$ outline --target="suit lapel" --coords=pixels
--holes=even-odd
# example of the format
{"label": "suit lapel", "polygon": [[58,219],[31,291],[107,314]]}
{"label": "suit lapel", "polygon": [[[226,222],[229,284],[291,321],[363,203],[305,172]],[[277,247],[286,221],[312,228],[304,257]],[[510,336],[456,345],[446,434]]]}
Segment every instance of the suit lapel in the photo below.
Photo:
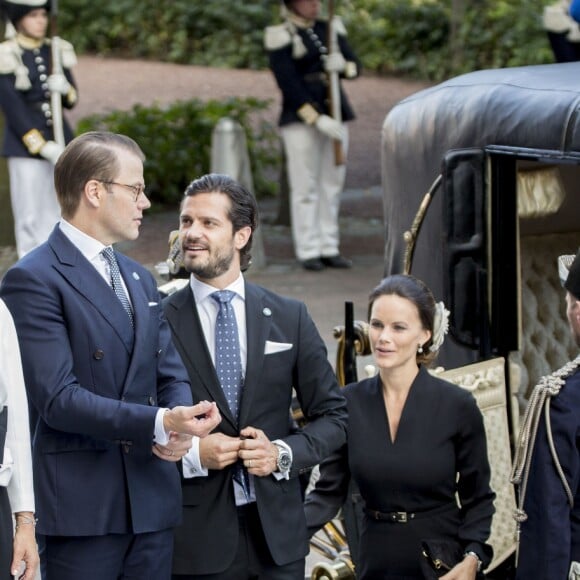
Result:
{"label": "suit lapel", "polygon": [[127,257],[122,254],[116,253],[119,269],[129,295],[134,314],[133,345],[132,356],[125,383],[130,385],[139,362],[139,353],[143,352],[143,347],[146,343],[150,317],[150,312],[149,299],[140,276],[135,270],[132,263]]}
{"label": "suit lapel", "polygon": [[237,422],[232,415],[224,393],[219,382],[205,339],[190,285],[188,285],[174,294],[169,300],[169,306],[166,310],[166,316],[174,332],[173,337],[179,349],[190,376],[192,383],[199,384],[205,389],[210,399],[215,400],[222,416],[227,421],[237,430]]}
{"label": "suit lapel", "polygon": [[[49,239],[49,243],[59,261],[54,266],[67,282],[89,301],[104,319],[108,322],[118,335],[129,353],[133,348],[133,331],[123,307],[111,288],[94,267],[56,226]],[[110,300],[114,296],[114,301]]]}
{"label": "suit lapel", "polygon": [[246,294],[245,298],[247,341],[247,358],[245,379],[239,415],[239,423],[241,427],[245,426],[252,404],[255,393],[255,385],[259,384],[264,361],[266,340],[269,335],[272,319],[272,312],[267,306],[263,292],[256,286],[246,282],[245,286]]}

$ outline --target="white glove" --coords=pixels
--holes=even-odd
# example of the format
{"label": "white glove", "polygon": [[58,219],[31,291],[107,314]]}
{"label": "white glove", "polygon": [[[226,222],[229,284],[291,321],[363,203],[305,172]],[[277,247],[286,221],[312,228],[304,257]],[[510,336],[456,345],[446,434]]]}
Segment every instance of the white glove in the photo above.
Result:
{"label": "white glove", "polygon": [[568,580],[578,580],[580,577],[580,563],[575,561],[572,561],[570,567]]}
{"label": "white glove", "polygon": [[324,64],[324,68],[326,72],[331,73],[341,73],[345,70],[346,66],[346,61],[343,56],[340,52],[334,52],[336,53],[329,54],[325,60]]}
{"label": "white glove", "polygon": [[46,142],[39,152],[41,156],[55,165],[64,149],[65,148],[54,141],[51,140]]}
{"label": "white glove", "polygon": [[316,120],[314,124],[316,128],[324,134],[332,139],[337,140],[342,140],[345,136],[345,128],[342,123],[339,122],[331,117],[327,115],[320,115]]}
{"label": "white glove", "polygon": [[66,78],[64,74],[53,74],[48,77],[47,82],[48,88],[51,93],[59,93],[64,96],[68,94],[71,88],[71,85]]}

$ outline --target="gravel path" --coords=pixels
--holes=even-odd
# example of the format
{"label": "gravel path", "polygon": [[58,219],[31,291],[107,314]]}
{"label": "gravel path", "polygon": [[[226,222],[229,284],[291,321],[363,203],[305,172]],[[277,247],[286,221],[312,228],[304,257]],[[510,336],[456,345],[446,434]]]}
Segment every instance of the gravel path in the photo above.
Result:
{"label": "gravel path", "polygon": [[[138,103],[146,105],[155,103],[164,104],[195,98],[206,99],[218,99],[235,96],[244,97],[251,96],[272,101],[265,118],[276,124],[279,107],[279,92],[270,71],[233,70],[88,56],[81,56],[74,72],[79,88],[80,100],[76,108],[66,114],[73,124],[89,114],[128,109]],[[341,251],[348,256],[382,256],[383,248],[382,207],[380,188],[380,133],[383,121],[390,108],[403,98],[428,86],[424,83],[394,78],[364,76],[351,82],[345,82],[345,89],[357,114],[357,119],[349,124],[350,144],[347,172],[346,192],[341,207]],[[139,240],[123,248],[127,254],[149,267],[166,257],[168,232],[177,225],[177,215],[147,212]],[[275,262],[290,262],[294,260],[289,227],[271,225],[277,212],[276,200],[261,205],[263,221],[261,228],[268,258]],[[3,246],[0,250],[0,276],[16,259],[15,248]]]}
{"label": "gravel path", "polygon": [[[124,60],[83,56],[74,71],[79,87],[80,100],[77,106],[69,115],[69,119],[74,122],[89,114],[117,109],[129,109],[135,104],[167,103],[195,98],[216,99],[234,96],[245,97],[251,96],[273,101],[268,113],[269,121],[276,122],[279,106],[279,92],[270,71],[230,70],[133,60]],[[346,188],[366,188],[380,184],[380,131],[384,118],[392,106],[405,97],[427,86],[423,83],[393,78],[363,77],[343,84],[357,114],[357,120],[349,124],[350,132],[350,148]]]}

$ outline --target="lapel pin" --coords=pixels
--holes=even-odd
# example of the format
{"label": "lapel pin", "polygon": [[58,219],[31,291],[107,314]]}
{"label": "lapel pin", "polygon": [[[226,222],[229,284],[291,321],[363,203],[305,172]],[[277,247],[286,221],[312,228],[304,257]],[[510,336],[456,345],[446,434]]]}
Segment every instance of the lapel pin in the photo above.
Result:
{"label": "lapel pin", "polygon": [[139,280],[140,279],[139,275],[135,272],[133,272],[132,275],[135,280]]}
{"label": "lapel pin", "polygon": [[272,311],[268,308],[267,307],[263,309],[263,314],[268,317],[272,315]]}

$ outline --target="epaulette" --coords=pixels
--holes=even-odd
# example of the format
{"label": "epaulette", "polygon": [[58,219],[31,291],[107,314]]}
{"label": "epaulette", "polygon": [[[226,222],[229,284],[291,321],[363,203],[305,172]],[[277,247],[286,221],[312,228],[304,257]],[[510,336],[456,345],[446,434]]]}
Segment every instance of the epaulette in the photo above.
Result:
{"label": "epaulette", "polygon": [[60,50],[61,63],[64,68],[70,69],[74,67],[77,63],[77,57],[73,45],[69,42],[59,37],[58,41]]}
{"label": "epaulette", "polygon": [[0,44],[0,74],[15,74],[17,69],[21,62],[20,54],[17,43],[13,40],[6,40]]}
{"label": "epaulette", "polygon": [[333,19],[333,28],[336,34],[342,36],[347,36],[347,31],[345,26],[342,20],[339,16],[334,16]]}
{"label": "epaulette", "polygon": [[279,24],[266,27],[264,38],[264,45],[267,50],[277,50],[289,45],[292,43],[292,35],[286,24]]}

